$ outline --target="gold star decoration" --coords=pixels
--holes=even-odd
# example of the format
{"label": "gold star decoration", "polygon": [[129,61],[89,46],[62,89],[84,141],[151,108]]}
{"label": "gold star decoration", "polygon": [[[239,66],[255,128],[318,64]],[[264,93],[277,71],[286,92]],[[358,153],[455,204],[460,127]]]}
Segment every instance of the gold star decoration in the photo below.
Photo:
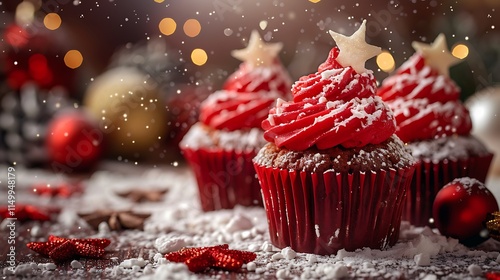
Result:
{"label": "gold star decoration", "polygon": [[102,222],[106,222],[111,230],[136,229],[142,229],[144,222],[150,215],[146,213],[135,213],[131,211],[124,211],[102,210],[98,210],[90,213],[78,213],[79,217],[86,221],[88,225],[92,227],[93,229],[98,230],[99,226]]}
{"label": "gold star decoration", "polygon": [[436,38],[432,44],[427,44],[420,42],[412,41],[412,47],[419,53],[423,56],[426,64],[437,71],[442,75],[449,76],[449,68],[454,65],[461,61],[452,55],[448,49],[446,40],[445,35],[441,33]]}
{"label": "gold star decoration", "polygon": [[367,60],[381,53],[381,48],[379,47],[368,44],[365,39],[366,27],[366,20],[363,21],[358,30],[349,37],[335,32],[331,30],[329,32],[339,48],[339,54],[336,60],[344,67],[350,66],[358,73],[362,73],[366,71],[365,64]]}
{"label": "gold star decoration", "polygon": [[265,43],[260,36],[257,30],[253,30],[250,37],[247,47],[243,49],[238,50],[234,50],[231,52],[232,56],[244,62],[248,63],[254,67],[267,66],[271,65],[283,47],[283,43]]}
{"label": "gold star decoration", "polygon": [[126,198],[136,203],[149,202],[157,202],[161,201],[165,193],[169,192],[168,191],[167,189],[151,189],[147,190],[141,189],[136,189],[125,192],[117,193],[116,194],[121,197]]}

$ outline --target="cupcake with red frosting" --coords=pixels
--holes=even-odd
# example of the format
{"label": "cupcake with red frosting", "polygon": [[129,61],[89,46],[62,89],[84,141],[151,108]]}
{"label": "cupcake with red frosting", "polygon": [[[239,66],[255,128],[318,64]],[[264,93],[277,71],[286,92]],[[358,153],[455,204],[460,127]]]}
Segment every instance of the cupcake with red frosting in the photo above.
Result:
{"label": "cupcake with red frosting", "polygon": [[286,98],[290,95],[291,79],[278,58],[278,54],[282,47],[282,43],[264,43],[258,33],[253,31],[246,49],[233,51],[232,55],[243,61],[238,70],[227,79],[222,89],[211,94],[201,105],[199,122],[192,126],[181,142],[180,147],[184,156],[194,172],[198,184],[201,206],[204,211],[232,208],[236,205],[250,206],[255,205],[262,205],[262,197],[252,161],[259,149],[266,143],[260,125],[277,98]]}
{"label": "cupcake with red frosting", "polygon": [[330,31],[338,47],[332,49],[326,61],[320,65],[317,72],[300,78],[292,87],[293,100],[287,102],[280,99],[262,124],[265,138],[268,142],[253,160],[261,186],[268,220],[271,240],[274,245],[281,248],[289,246],[299,252],[322,254],[332,254],[343,248],[350,251],[365,247],[381,249],[394,244],[398,239],[404,197],[414,171],[414,160],[400,139],[394,135],[396,128],[393,113],[376,93],[377,87],[373,72],[364,68],[365,61],[379,53],[380,48],[366,44],[364,39],[366,27],[364,22],[350,38]]}
{"label": "cupcake with red frosting", "polygon": [[384,80],[377,93],[390,106],[394,113],[397,124],[396,134],[406,143],[415,158],[419,160],[414,178],[407,197],[407,201],[402,218],[417,226],[431,225],[432,207],[434,199],[438,191],[446,184],[458,177],[472,177],[484,182],[493,156],[482,143],[470,134],[472,125],[468,110],[460,100],[460,89],[448,75],[449,67],[459,61],[449,53],[444,35],[440,34],[431,45],[416,42],[412,43],[417,52],[411,57],[391,76]]}

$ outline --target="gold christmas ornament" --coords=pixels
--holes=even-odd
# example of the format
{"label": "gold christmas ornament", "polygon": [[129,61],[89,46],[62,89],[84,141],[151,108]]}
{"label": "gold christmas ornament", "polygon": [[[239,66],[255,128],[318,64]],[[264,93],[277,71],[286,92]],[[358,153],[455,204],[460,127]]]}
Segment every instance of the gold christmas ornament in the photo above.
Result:
{"label": "gold christmas ornament", "polygon": [[157,84],[150,80],[146,74],[134,68],[124,67],[118,67],[110,70],[97,77],[89,86],[85,95],[84,104],[99,121],[99,125],[107,141],[108,153],[113,156],[118,156],[139,158],[154,151],[155,147],[165,138],[167,131],[167,112],[165,103],[160,97],[160,93]]}

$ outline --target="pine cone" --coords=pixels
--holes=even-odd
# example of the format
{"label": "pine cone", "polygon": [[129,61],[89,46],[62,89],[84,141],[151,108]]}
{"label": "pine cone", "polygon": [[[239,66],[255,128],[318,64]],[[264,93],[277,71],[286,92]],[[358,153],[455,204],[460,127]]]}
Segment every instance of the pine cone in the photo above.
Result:
{"label": "pine cone", "polygon": [[14,91],[3,87],[0,96],[0,162],[11,164],[22,165],[28,167],[43,166],[48,160],[48,156],[45,147],[45,139],[48,123],[57,112],[70,107],[72,103],[67,99],[65,91],[60,88],[55,88],[49,91],[42,91],[35,84],[28,83],[22,87],[19,91]]}

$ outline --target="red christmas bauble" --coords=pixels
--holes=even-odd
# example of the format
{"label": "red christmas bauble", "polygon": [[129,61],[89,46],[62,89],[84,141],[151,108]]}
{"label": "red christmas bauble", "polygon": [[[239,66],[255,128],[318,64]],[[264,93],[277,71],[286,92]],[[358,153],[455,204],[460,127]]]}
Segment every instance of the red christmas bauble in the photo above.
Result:
{"label": "red christmas bauble", "polygon": [[4,64],[5,64],[6,81],[9,86],[14,89],[19,89],[28,82],[35,82],[40,89],[50,89],[56,86],[61,86],[73,93],[74,88],[76,70],[68,68],[64,61],[65,54],[68,49],[64,47],[65,41],[54,33],[44,28],[38,27],[40,23],[31,28],[27,28],[14,24],[7,26],[1,37],[7,43],[7,47],[4,52],[5,58]]}
{"label": "red christmas bauble", "polygon": [[93,167],[101,157],[103,150],[103,142],[104,136],[97,126],[92,120],[80,111],[71,111],[59,115],[54,118],[49,125],[46,140],[46,145],[50,159],[50,165],[53,170],[57,172],[71,173],[74,171],[85,171]]}
{"label": "red christmas bauble", "polygon": [[433,206],[433,215],[436,228],[445,236],[456,238],[463,244],[467,246],[476,246],[489,238],[482,233],[486,229],[485,225],[485,221],[488,214],[499,210],[497,202],[492,193],[488,190],[484,184],[477,180],[472,178],[465,177],[456,179],[444,186],[437,194]]}

